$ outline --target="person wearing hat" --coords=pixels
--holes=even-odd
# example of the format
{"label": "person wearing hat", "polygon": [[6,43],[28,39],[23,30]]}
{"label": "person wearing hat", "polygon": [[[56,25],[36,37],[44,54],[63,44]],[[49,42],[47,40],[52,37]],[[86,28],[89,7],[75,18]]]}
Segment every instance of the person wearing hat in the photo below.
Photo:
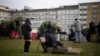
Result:
{"label": "person wearing hat", "polygon": [[29,48],[32,40],[31,39],[31,29],[32,31],[30,19],[26,19],[26,20],[22,27],[22,30],[25,42],[24,47],[24,52],[27,53],[29,52]]}

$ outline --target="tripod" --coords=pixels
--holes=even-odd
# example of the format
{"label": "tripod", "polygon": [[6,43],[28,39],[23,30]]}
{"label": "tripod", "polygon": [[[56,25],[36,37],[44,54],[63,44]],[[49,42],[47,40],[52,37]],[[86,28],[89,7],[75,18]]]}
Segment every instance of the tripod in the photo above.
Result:
{"label": "tripod", "polygon": [[45,43],[46,41],[45,37],[40,37],[40,40],[38,45],[37,50],[38,51],[41,43]]}

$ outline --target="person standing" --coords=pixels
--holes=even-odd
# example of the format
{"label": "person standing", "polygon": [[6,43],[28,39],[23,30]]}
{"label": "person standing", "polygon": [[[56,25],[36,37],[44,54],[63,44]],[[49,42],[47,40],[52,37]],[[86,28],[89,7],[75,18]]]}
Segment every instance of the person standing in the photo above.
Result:
{"label": "person standing", "polygon": [[90,35],[90,41],[97,41],[96,32],[96,27],[94,22],[92,22],[94,21],[90,22],[90,29],[89,27]]}
{"label": "person standing", "polygon": [[100,41],[100,22],[99,22],[97,27],[98,37],[98,41]]}
{"label": "person standing", "polygon": [[80,43],[81,37],[81,30],[82,26],[80,22],[79,22],[77,18],[76,18],[74,23],[75,33],[75,43]]}
{"label": "person standing", "polygon": [[23,34],[25,42],[24,47],[24,52],[27,53],[29,52],[29,48],[32,40],[31,39],[31,29],[32,31],[30,19],[26,19],[26,20],[22,27]]}
{"label": "person standing", "polygon": [[100,34],[100,21],[98,24],[98,29],[97,27],[98,31],[99,36]]}

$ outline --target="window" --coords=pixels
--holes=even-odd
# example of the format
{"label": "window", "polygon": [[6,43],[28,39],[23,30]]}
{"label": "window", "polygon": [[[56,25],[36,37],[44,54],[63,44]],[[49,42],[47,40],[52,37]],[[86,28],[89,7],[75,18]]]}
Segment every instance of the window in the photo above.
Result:
{"label": "window", "polygon": [[80,6],[87,6],[87,4],[80,4]]}
{"label": "window", "polygon": [[74,14],[78,14],[78,10],[74,10]]}
{"label": "window", "polygon": [[80,21],[87,21],[87,19],[80,19]]}
{"label": "window", "polygon": [[87,26],[87,24],[82,24],[83,26]]}
{"label": "window", "polygon": [[66,10],[66,14],[69,14],[69,10]]}
{"label": "window", "polygon": [[87,14],[80,14],[80,16],[87,16]]}
{"label": "window", "polygon": [[73,19],[74,17],[74,15],[70,15],[70,19]]}
{"label": "window", "polygon": [[62,11],[60,10],[59,9],[58,14],[62,14]]}
{"label": "window", "polygon": [[97,9],[94,9],[92,10],[94,15],[95,14],[97,13]]}
{"label": "window", "polygon": [[65,14],[66,13],[65,10],[62,10],[62,14]]}
{"label": "window", "polygon": [[96,5],[91,6],[94,8],[95,8],[99,7]]}
{"label": "window", "polygon": [[93,5],[97,5],[97,3],[93,3]]}
{"label": "window", "polygon": [[93,14],[93,18],[97,18],[97,14]]}
{"label": "window", "polygon": [[70,14],[73,14],[75,12],[72,10],[70,10]]}
{"label": "window", "polygon": [[87,11],[87,9],[80,9],[80,11]]}

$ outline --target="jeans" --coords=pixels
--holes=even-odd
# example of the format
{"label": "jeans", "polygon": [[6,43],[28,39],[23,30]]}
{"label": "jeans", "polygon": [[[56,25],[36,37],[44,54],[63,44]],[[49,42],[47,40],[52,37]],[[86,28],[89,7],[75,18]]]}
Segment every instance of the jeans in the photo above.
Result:
{"label": "jeans", "polygon": [[76,31],[75,34],[75,42],[80,42],[81,38],[81,31]]}

